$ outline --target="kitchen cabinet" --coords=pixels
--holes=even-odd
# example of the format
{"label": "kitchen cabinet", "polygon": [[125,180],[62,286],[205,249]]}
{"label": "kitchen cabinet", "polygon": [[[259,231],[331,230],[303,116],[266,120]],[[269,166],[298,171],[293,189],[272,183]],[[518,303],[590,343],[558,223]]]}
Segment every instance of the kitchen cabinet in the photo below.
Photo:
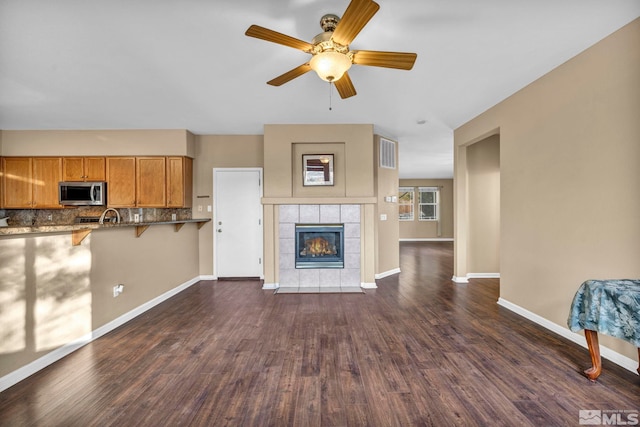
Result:
{"label": "kitchen cabinet", "polygon": [[177,157],[167,157],[167,207],[174,207],[179,208],[192,206],[193,159],[186,157]]}
{"label": "kitchen cabinet", "polygon": [[188,208],[192,206],[193,181],[193,159],[185,156],[129,156],[87,157],[75,156],[73,157],[0,157],[0,163],[3,172],[0,184],[0,207],[9,209],[62,208],[58,201],[58,182],[63,181],[79,182],[86,181],[107,181],[107,206],[121,208],[140,207],[153,207]]}
{"label": "kitchen cabinet", "polygon": [[105,157],[63,157],[63,181],[106,181],[106,162]]}
{"label": "kitchen cabinet", "polygon": [[3,177],[2,181],[3,197],[2,206],[9,209],[32,208],[40,209],[49,208],[63,208],[58,202],[58,183],[62,178],[62,159],[45,157],[4,157],[2,161]]}
{"label": "kitchen cabinet", "polygon": [[136,157],[136,185],[137,201],[136,205],[139,207],[166,207],[166,157]]}
{"label": "kitchen cabinet", "polygon": [[3,208],[31,208],[33,198],[31,178],[32,174],[32,159],[27,157],[6,157],[2,159],[3,180],[2,178],[3,196],[2,204]]}
{"label": "kitchen cabinet", "polygon": [[107,200],[108,207],[136,207],[136,157],[106,157],[106,164]]}
{"label": "kitchen cabinet", "polygon": [[62,158],[44,158],[36,157],[32,159],[33,208],[43,209],[46,208],[63,208],[59,203],[58,188],[58,184],[62,179]]}

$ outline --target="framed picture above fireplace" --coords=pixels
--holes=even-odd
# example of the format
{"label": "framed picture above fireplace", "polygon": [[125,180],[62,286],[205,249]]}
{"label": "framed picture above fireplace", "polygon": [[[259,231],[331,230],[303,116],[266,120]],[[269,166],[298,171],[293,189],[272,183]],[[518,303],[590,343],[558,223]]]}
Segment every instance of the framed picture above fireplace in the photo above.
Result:
{"label": "framed picture above fireplace", "polygon": [[334,186],[333,171],[333,154],[306,154],[302,156],[303,166],[303,186]]}

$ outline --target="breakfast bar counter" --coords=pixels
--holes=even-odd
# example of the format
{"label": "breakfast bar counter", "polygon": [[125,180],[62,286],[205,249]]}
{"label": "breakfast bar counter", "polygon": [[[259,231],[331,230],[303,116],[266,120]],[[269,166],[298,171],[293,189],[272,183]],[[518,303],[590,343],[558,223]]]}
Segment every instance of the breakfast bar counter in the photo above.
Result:
{"label": "breakfast bar counter", "polygon": [[206,218],[199,218],[197,219],[185,219],[166,221],[138,222],[127,222],[121,223],[105,222],[104,224],[94,223],[80,223],[57,225],[16,226],[0,227],[0,238],[9,236],[51,233],[72,232],[72,245],[79,245],[85,237],[95,230],[129,227],[134,227],[137,238],[150,226],[163,225],[174,225],[177,232],[186,224],[191,223],[196,223],[199,229],[212,219]]}

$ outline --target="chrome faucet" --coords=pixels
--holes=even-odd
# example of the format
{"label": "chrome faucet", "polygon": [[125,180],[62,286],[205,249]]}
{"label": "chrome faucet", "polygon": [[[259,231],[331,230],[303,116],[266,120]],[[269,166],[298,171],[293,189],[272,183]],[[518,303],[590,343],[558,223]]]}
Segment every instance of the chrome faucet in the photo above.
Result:
{"label": "chrome faucet", "polygon": [[114,212],[115,212],[116,216],[116,223],[120,223],[121,220],[119,212],[116,209],[112,208],[106,208],[101,215],[99,220],[99,224],[104,224],[105,219],[106,215],[109,211]]}

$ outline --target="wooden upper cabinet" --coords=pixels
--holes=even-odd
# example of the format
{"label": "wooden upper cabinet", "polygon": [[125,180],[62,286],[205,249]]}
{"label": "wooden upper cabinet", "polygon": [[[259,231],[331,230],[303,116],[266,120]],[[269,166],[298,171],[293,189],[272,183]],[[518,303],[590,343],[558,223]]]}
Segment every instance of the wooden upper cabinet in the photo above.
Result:
{"label": "wooden upper cabinet", "polygon": [[136,206],[136,157],[107,157],[106,162],[107,201],[108,207],[132,207]]}
{"label": "wooden upper cabinet", "polygon": [[166,157],[136,157],[136,167],[137,207],[164,207],[167,205],[166,200],[167,191],[166,190]]}
{"label": "wooden upper cabinet", "polygon": [[106,181],[106,163],[104,157],[84,157],[84,173],[87,181]]}
{"label": "wooden upper cabinet", "polygon": [[36,208],[40,209],[49,208],[62,208],[58,201],[58,184],[62,177],[62,158],[28,157],[9,157],[2,159],[3,177],[3,199],[2,204],[4,208]]}
{"label": "wooden upper cabinet", "polygon": [[62,179],[62,158],[44,158],[34,157],[32,161],[33,208],[63,208],[59,203],[58,188],[58,184]]}
{"label": "wooden upper cabinet", "polygon": [[106,164],[105,157],[65,157],[63,160],[63,181],[106,181]]}
{"label": "wooden upper cabinet", "polygon": [[32,158],[22,157],[4,157],[2,160],[3,180],[2,178],[3,196],[2,204],[3,208],[32,208],[33,197],[32,188]]}
{"label": "wooden upper cabinet", "polygon": [[192,202],[193,160],[188,157],[167,157],[167,207],[192,207]]}
{"label": "wooden upper cabinet", "polygon": [[0,191],[0,207],[9,209],[62,208],[58,201],[58,182],[63,181],[107,181],[107,206],[112,207],[160,207],[187,208],[192,206],[193,180],[193,159],[183,156],[155,156],[137,157],[133,156],[93,157],[0,157],[0,164],[2,168]]}

